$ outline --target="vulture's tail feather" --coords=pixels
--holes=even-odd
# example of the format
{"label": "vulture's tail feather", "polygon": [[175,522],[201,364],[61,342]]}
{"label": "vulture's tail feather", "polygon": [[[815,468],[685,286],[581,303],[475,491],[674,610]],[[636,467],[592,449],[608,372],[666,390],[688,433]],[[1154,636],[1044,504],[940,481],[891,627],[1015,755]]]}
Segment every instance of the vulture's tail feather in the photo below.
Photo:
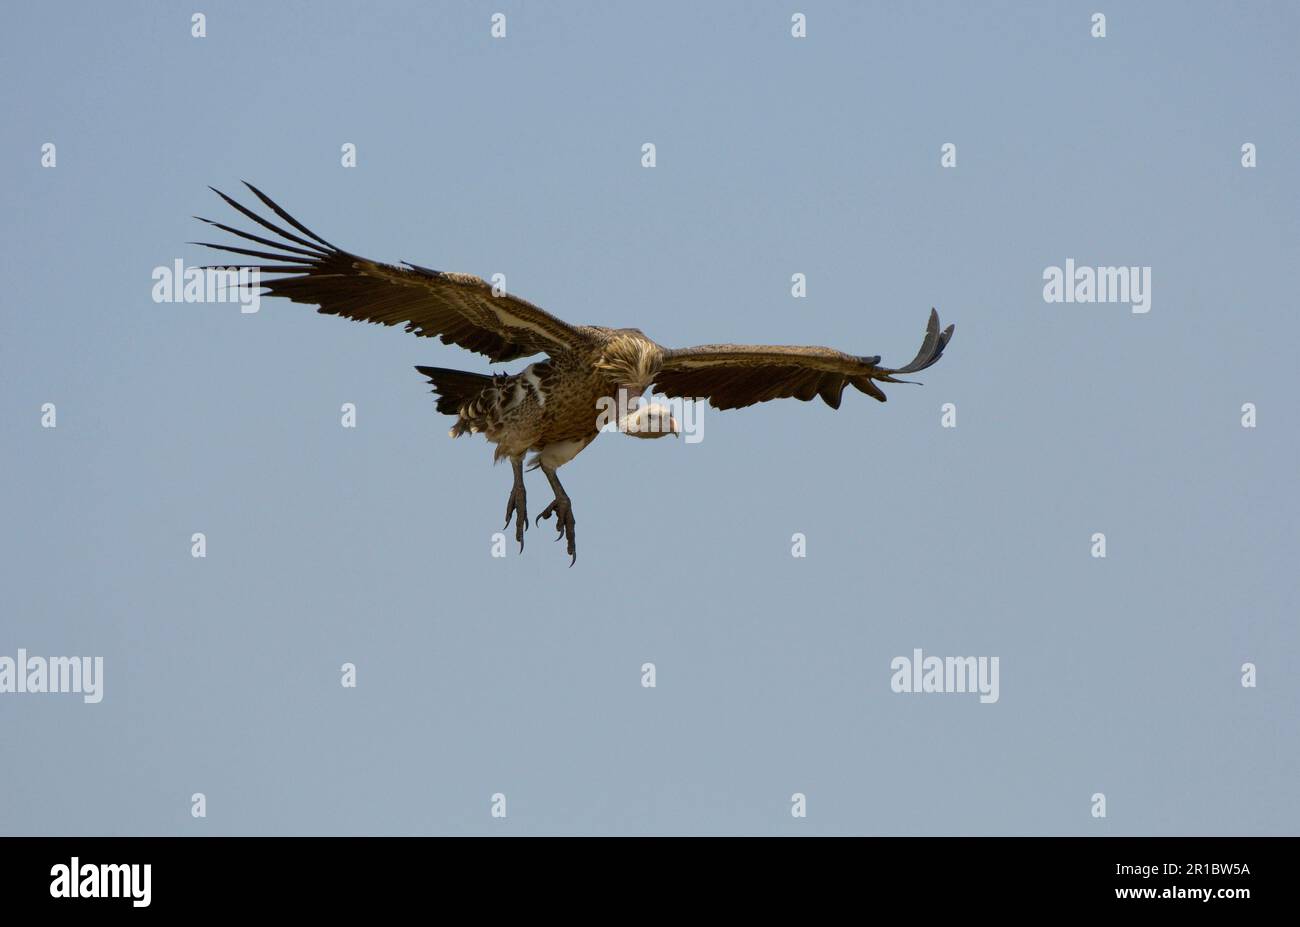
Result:
{"label": "vulture's tail feather", "polygon": [[460,410],[494,381],[491,376],[449,369],[424,366],[416,366],[416,370],[427,378],[439,397],[436,404],[437,412],[455,416],[460,414]]}

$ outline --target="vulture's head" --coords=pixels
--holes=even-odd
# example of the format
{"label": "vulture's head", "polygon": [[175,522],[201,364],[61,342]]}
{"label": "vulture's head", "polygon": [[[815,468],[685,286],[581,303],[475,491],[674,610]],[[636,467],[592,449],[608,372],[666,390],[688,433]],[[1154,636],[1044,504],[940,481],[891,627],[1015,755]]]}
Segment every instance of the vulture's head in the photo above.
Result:
{"label": "vulture's head", "polygon": [[640,438],[657,438],[669,435],[679,435],[681,431],[679,424],[667,406],[657,403],[643,403],[623,419],[620,430],[629,435]]}

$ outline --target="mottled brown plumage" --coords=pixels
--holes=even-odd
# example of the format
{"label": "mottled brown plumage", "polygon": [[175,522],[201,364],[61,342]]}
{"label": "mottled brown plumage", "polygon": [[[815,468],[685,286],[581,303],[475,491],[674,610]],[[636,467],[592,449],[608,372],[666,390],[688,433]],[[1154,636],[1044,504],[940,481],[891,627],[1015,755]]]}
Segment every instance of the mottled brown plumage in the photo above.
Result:
{"label": "mottled brown plumage", "polygon": [[[278,225],[215,190],[233,208],[279,238],[270,239],[206,219],[200,220],[272,251],[201,242],[203,246],[273,262],[258,269],[283,275],[258,283],[271,295],[318,306],[318,312],[386,325],[403,325],[406,331],[479,352],[497,363],[545,353],[548,357],[515,374],[484,375],[433,367],[417,367],[435,388],[438,412],[457,416],[450,435],[481,433],[496,446],[495,457],[510,459],[516,480],[507,505],[506,524],[514,517],[516,538],[522,550],[527,521],[523,475],[524,455],[535,452],[530,465],[542,468],[556,495],[537,520],[555,515],[559,534],[576,562],[574,523],[570,501],[554,472],[598,436],[598,404],[625,391],[634,403],[650,386],[670,397],[705,399],[716,409],[736,408],[787,396],[806,401],[818,397],[837,410],[847,384],[882,402],[887,398],[876,383],[904,382],[893,376],[921,371],[939,360],[951,337],[953,326],[940,330],[937,312],[931,312],[921,349],[912,363],[900,368],[879,367],[880,356],[857,356],[822,347],[718,344],[666,350],[638,330],[570,325],[521,298],[495,290],[479,277],[433,270],[408,263],[399,266],[372,261],[337,248],[307,229],[251,184],[251,192],[292,231]],[[674,420],[667,427],[639,437],[660,437],[677,431]]]}

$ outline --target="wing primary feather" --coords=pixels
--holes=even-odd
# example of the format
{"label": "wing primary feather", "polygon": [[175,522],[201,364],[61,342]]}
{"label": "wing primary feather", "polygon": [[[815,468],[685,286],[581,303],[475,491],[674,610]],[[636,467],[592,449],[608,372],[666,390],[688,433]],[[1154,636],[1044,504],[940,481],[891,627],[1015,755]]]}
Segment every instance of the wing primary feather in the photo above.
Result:
{"label": "wing primary feather", "polygon": [[300,260],[295,256],[261,251],[205,242],[192,241],[186,243],[216,250],[273,260],[293,262],[300,264],[308,270],[316,265]]}
{"label": "wing primary feather", "polygon": [[254,242],[305,255],[318,259],[327,256],[328,252],[319,249],[315,250],[309,250],[258,236],[218,222],[202,217],[194,216],[194,218],[224,231]]}
{"label": "wing primary feather", "polygon": [[289,240],[311,248],[317,248],[318,246],[287,231],[278,227],[214,187],[208,187],[228,204],[244,215],[265,228]]}
{"label": "wing primary feather", "polygon": [[929,360],[938,343],[939,333],[937,311],[932,308],[921,347],[913,360],[902,367],[888,370],[892,373],[908,373],[920,369],[925,362]]}
{"label": "wing primary feather", "polygon": [[280,207],[269,197],[248,181],[242,182],[267,206],[273,210],[280,218],[287,222],[294,228],[316,241],[330,249],[336,251],[342,250],[309,230]]}

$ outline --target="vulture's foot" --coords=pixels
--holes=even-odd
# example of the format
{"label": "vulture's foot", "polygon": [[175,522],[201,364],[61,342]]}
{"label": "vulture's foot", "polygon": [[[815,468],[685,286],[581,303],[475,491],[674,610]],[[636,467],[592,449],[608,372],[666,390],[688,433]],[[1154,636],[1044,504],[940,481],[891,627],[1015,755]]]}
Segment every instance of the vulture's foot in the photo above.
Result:
{"label": "vulture's foot", "polygon": [[576,563],[575,524],[569,497],[559,492],[553,502],[544,509],[537,519],[538,524],[542,520],[547,520],[554,514],[556,518],[557,541],[563,538],[567,540],[567,551],[571,558],[571,567]]}
{"label": "vulture's foot", "polygon": [[508,500],[505,518],[505,528],[509,527],[513,515],[516,521],[515,534],[521,554],[524,548],[524,535],[528,525],[528,518],[526,508],[526,493],[523,477],[522,460],[514,460],[515,481]]}

